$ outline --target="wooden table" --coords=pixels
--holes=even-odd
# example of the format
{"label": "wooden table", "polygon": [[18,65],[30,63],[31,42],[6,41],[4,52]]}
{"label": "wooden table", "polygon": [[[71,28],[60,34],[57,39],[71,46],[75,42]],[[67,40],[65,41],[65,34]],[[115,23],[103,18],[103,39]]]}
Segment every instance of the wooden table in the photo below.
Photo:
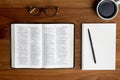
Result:
{"label": "wooden table", "polygon": [[[99,1],[100,0],[3,0],[1,1],[0,2],[0,80],[44,80],[120,80],[120,11],[119,13],[115,19],[108,21],[103,20],[98,17],[96,13],[96,6]],[[75,24],[75,68],[73,69],[11,69],[10,66],[10,23],[14,23],[12,22],[71,22]],[[114,71],[104,71],[106,70],[100,71],[91,71],[93,70],[87,71],[83,71],[80,66],[81,64],[81,24],[84,23],[102,23],[113,22],[117,23],[117,46],[116,50],[117,54],[116,59],[116,70]],[[44,6],[48,5],[52,5],[59,6],[59,15],[52,17],[48,17],[43,14],[37,17],[33,17],[27,14],[26,9],[25,10],[26,5]]]}

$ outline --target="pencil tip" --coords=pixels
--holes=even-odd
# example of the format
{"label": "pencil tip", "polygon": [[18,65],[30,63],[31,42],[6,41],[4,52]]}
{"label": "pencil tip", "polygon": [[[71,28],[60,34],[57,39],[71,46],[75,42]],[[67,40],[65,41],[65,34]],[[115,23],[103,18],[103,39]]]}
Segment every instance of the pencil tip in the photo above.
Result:
{"label": "pencil tip", "polygon": [[96,64],[96,60],[94,63]]}
{"label": "pencil tip", "polygon": [[88,27],[88,32],[90,32],[89,28]]}

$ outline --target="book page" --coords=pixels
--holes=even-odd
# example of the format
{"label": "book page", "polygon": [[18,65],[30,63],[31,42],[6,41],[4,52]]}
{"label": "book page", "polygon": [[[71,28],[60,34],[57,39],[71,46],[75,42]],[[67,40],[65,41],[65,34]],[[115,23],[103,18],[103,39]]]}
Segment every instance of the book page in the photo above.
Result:
{"label": "book page", "polygon": [[54,26],[50,26],[50,27],[45,25],[44,23],[43,28],[43,66],[46,65],[55,65],[55,61],[56,49],[56,33],[55,35],[56,32],[56,28],[55,30]]}
{"label": "book page", "polygon": [[42,67],[42,25],[38,24],[13,24],[14,29],[15,33],[14,40],[15,38],[15,55],[12,57],[15,57],[15,64],[14,62],[15,66],[13,67],[18,68],[38,68]]}
{"label": "book page", "polygon": [[38,67],[35,65],[39,65],[38,68],[41,67],[42,67],[42,25],[40,24],[32,24],[29,30],[30,30],[30,65],[34,67]]}
{"label": "book page", "polygon": [[44,50],[43,48],[44,52],[43,54],[44,58],[44,63],[43,67],[46,68],[72,68],[73,66],[73,54],[74,50],[73,52],[74,43],[73,45],[74,35],[73,37],[74,33],[74,25],[72,24],[44,24],[43,28],[44,34],[44,38],[43,36],[44,42]]}

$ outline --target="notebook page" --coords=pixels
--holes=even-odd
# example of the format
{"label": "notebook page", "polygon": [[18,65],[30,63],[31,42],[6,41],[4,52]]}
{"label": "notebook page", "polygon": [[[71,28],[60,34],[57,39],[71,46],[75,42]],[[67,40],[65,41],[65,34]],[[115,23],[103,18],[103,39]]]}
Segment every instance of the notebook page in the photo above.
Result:
{"label": "notebook page", "polygon": [[[114,23],[103,23],[105,24],[99,23],[94,24],[90,23],[85,23],[83,24],[82,25],[82,69],[85,70],[114,70],[115,68],[116,63],[115,65],[116,58],[115,60],[116,54],[116,24]],[[90,30],[93,46],[95,54],[96,60],[96,65],[94,62],[93,56],[91,48],[91,46],[88,34],[88,29]]]}

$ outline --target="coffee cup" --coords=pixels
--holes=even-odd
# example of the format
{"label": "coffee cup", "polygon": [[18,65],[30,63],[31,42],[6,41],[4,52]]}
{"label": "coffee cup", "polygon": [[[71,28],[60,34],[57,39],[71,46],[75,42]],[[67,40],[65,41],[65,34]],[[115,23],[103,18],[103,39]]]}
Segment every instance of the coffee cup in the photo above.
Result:
{"label": "coffee cup", "polygon": [[120,2],[119,0],[118,1],[110,0],[101,0],[98,4],[96,10],[99,17],[104,20],[110,20],[114,18],[115,18],[118,13],[119,9],[118,4],[119,6]]}

